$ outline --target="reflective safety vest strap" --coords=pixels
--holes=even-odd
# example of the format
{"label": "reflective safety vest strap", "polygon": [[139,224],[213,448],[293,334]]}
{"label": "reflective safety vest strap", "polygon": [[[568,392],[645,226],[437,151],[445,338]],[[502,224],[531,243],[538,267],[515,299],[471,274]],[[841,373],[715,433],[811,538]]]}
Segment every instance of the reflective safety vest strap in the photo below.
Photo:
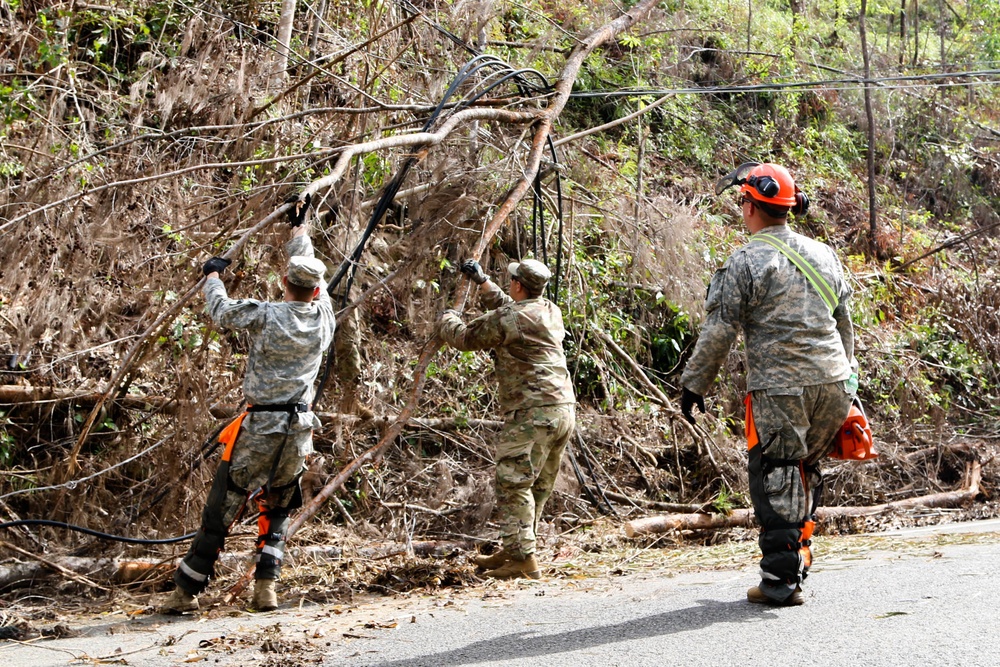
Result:
{"label": "reflective safety vest strap", "polygon": [[244,411],[222,430],[217,440],[225,446],[221,460],[227,462],[231,460],[232,451],[240,430],[243,421],[246,417],[248,413]]}
{"label": "reflective safety vest strap", "polygon": [[759,232],[751,238],[767,243],[779,251],[802,272],[819,294],[832,313],[839,304],[839,299],[830,285],[816,269],[802,256],[782,240],[764,232]]}

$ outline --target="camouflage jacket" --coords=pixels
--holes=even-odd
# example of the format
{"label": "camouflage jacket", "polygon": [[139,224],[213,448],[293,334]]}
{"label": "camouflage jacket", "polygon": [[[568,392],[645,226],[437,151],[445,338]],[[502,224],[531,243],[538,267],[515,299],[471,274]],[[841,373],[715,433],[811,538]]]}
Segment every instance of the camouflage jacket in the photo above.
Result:
{"label": "camouflage jacket", "polygon": [[787,244],[801,255],[825,278],[839,298],[839,304],[832,313],[806,276],[777,249],[761,241],[750,242],[731,256],[712,278],[706,301],[706,318],[693,354],[682,376],[682,385],[703,396],[708,391],[740,330],[744,330],[748,372],[747,391],[783,387],[808,386],[846,380],[858,368],[854,356],[854,335],[848,307],[851,291],[838,258],[830,247],[778,225],[763,230]]}
{"label": "camouflage jacket", "polygon": [[[248,331],[252,336],[252,345],[248,357],[243,388],[245,398],[250,405],[302,403],[312,404],[314,387],[324,352],[331,344],[335,327],[335,316],[325,281],[321,281],[319,297],[310,303],[296,302],[266,302],[249,299],[230,299],[221,279],[208,279],[204,286],[208,312],[217,326]],[[285,433],[289,426],[289,414],[277,412],[255,412],[244,421],[244,428],[256,435]],[[291,239],[285,246],[289,256],[315,256],[309,236],[298,236]],[[310,430],[321,425],[313,412],[297,414],[291,425],[290,432]]]}
{"label": "camouflage jacket", "polygon": [[527,408],[575,403],[575,397],[562,345],[565,334],[561,312],[557,306],[543,297],[514,302],[509,296],[498,290],[482,292],[482,303],[485,308],[493,310],[465,324],[455,312],[446,312],[439,325],[439,335],[454,348],[465,351],[494,349],[496,353],[495,372],[499,382],[499,403],[504,413]]}

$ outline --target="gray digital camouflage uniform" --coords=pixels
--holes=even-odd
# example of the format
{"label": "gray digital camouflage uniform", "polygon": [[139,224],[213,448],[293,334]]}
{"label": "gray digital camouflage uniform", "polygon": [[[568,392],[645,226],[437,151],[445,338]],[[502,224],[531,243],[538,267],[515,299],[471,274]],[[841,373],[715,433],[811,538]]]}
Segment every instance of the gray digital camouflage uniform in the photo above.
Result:
{"label": "gray digital camouflage uniform", "polygon": [[830,247],[778,225],[763,230],[796,250],[827,280],[840,302],[832,312],[806,277],[779,250],[759,240],[751,242],[733,254],[712,279],[706,302],[706,317],[695,350],[682,376],[682,385],[700,395],[706,394],[741,329],[744,333],[747,359],[749,472],[751,496],[760,527],[762,593],[781,602],[791,595],[807,574],[812,559],[809,544],[821,483],[817,461],[831,450],[835,434],[849,412],[854,386],[848,381],[856,371],[853,329],[848,308],[851,291],[837,256]]}
{"label": "gray digital camouflage uniform", "polygon": [[[228,464],[221,465],[203,511],[201,528],[175,575],[176,585],[194,596],[207,586],[228,530],[247,504],[249,493],[260,492],[254,499],[260,510],[256,578],[276,579],[280,571],[289,512],[302,502],[297,482],[304,469],[306,456],[312,452],[312,430],[320,425],[318,417],[307,408],[302,411],[253,411],[245,417]],[[243,389],[249,406],[311,405],[315,382],[324,352],[332,342],[335,326],[334,311],[324,283],[321,279],[319,297],[312,302],[270,302],[228,298],[222,279],[208,279],[204,286],[208,313],[218,326],[249,332],[252,336]],[[289,256],[315,257],[309,236],[293,237],[285,246]]]}
{"label": "gray digital camouflage uniform", "polygon": [[496,491],[504,549],[517,558],[527,557],[535,552],[537,522],[555,483],[562,455],[575,426],[575,397],[562,345],[565,334],[561,313],[557,306],[543,297],[516,302],[500,291],[483,291],[482,305],[491,311],[466,324],[453,312],[446,312],[439,326],[439,334],[452,347],[465,351],[495,349],[495,371],[499,384],[499,401],[506,420],[496,450]]}

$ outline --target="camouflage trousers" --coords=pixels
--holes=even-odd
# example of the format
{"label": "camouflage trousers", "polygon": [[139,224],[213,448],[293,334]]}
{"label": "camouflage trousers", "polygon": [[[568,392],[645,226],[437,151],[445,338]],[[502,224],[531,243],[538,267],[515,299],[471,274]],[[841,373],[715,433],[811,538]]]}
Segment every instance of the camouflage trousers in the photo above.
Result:
{"label": "camouflage trousers", "polygon": [[[258,435],[242,429],[233,448],[231,461],[223,461],[217,471],[202,513],[201,525],[187,553],[174,575],[175,584],[187,593],[194,595],[201,593],[214,575],[215,565],[230,529],[252,502],[259,512],[255,578],[260,579],[277,579],[280,573],[290,512],[301,506],[299,479],[305,467],[305,452],[311,451],[312,431],[292,433],[285,439],[284,434]],[[282,454],[274,470],[270,491],[265,490],[279,448]]]}
{"label": "camouflage trousers", "polygon": [[805,387],[776,388],[754,391],[747,398],[747,432],[749,451],[749,477],[751,498],[760,528],[759,545],[762,553],[760,589],[769,597],[781,601],[790,596],[806,577],[812,561],[810,545],[815,520],[814,515],[820,499],[822,479],[818,463],[832,448],[834,438],[847,416],[852,398],[843,381]]}
{"label": "camouflage trousers", "polygon": [[562,456],[575,426],[575,405],[567,404],[517,410],[509,415],[500,436],[496,451],[496,496],[500,519],[500,531],[504,549],[514,555],[527,556],[534,553],[536,544],[536,528],[545,504],[552,492],[558,473]]}

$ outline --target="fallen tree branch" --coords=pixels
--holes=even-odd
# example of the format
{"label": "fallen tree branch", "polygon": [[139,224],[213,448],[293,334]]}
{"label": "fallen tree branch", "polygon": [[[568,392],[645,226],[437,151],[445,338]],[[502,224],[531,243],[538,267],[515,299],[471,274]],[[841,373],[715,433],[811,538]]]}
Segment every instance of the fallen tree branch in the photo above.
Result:
{"label": "fallen tree branch", "polygon": [[[96,558],[67,556],[46,560],[0,540],[0,544],[34,560],[0,566],[0,590],[29,586],[51,579],[56,573],[101,590],[108,590],[106,586],[132,584],[170,575],[180,562],[180,558],[157,559],[153,558]],[[346,549],[335,546],[318,545],[288,548],[287,553],[291,565],[307,561],[321,563],[350,558],[378,560],[409,553],[426,557],[446,557],[458,551],[475,550],[473,542],[462,540],[444,540],[403,543],[385,543],[357,549]],[[219,563],[222,567],[236,568],[246,561],[247,554],[228,550],[220,556]]]}
{"label": "fallen tree branch", "polygon": [[594,327],[592,331],[614,354],[631,369],[634,375],[652,394],[652,398],[659,404],[667,409],[672,417],[677,417],[681,416],[679,411],[675,408],[670,400],[663,392],[648,376],[639,364],[608,334],[598,327]]}
{"label": "fallen tree branch", "polygon": [[[981,464],[973,461],[967,472],[967,482],[964,488],[955,491],[938,493],[867,507],[824,507],[817,510],[817,521],[824,522],[841,517],[868,516],[892,512],[904,512],[920,508],[938,508],[959,506],[974,499],[978,495],[981,478]],[[625,524],[626,537],[630,537],[667,532],[673,530],[704,530],[709,529],[753,526],[755,517],[752,509],[738,509],[729,514],[706,514],[700,513],[663,515],[632,520]]]}
{"label": "fallen tree branch", "polygon": [[495,120],[513,124],[535,122],[540,114],[533,112],[518,112],[495,109],[469,109],[456,113],[448,118],[436,131],[390,136],[350,146],[344,148],[330,174],[311,183],[303,189],[301,195],[314,194],[337,183],[349,166],[353,158],[360,155],[390,148],[413,147],[425,151],[430,147],[442,143],[461,123],[484,120]]}
{"label": "fallen tree branch", "polygon": [[[93,406],[102,400],[103,394],[96,392],[81,393],[76,390],[45,386],[0,385],[0,404],[21,405],[35,403],[69,401],[81,406]],[[164,414],[174,414],[184,407],[195,405],[191,402],[160,396],[124,395],[115,399],[115,403],[124,408],[140,410],[155,410]],[[215,404],[208,407],[210,414],[219,419],[233,416],[237,408],[235,404]]]}
{"label": "fallen tree branch", "polygon": [[648,509],[684,514],[698,514],[706,512],[711,506],[710,504],[692,504],[672,503],[660,501],[655,501],[623,495],[619,493],[609,491],[605,494],[610,500],[633,505]]}
{"label": "fallen tree branch", "polygon": [[0,546],[35,560],[43,567],[57,572],[89,587],[95,588],[106,592],[108,589],[98,584],[87,577],[77,573],[59,564],[29,552],[0,539]]}

